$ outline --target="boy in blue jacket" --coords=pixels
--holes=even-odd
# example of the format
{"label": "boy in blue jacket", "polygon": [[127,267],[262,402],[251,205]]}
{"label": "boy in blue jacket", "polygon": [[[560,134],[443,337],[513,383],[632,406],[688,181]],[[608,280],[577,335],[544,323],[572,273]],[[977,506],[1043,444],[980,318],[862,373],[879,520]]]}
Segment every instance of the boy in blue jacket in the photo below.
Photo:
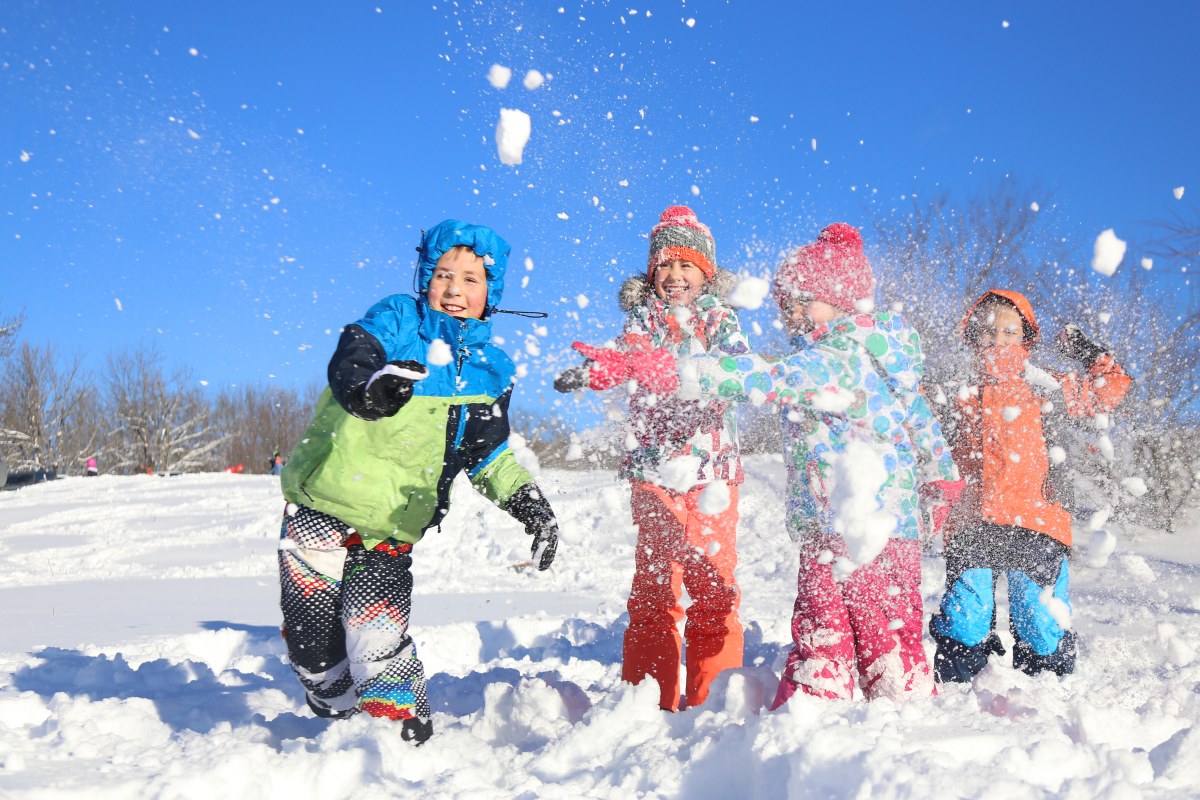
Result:
{"label": "boy in blue jacket", "polygon": [[556,552],[558,527],[549,503],[509,448],[508,409],[515,369],[508,355],[490,343],[490,318],[501,298],[509,245],[489,228],[447,219],[423,235],[418,266],[420,296],[392,295],[373,305],[363,318],[345,328],[328,368],[329,387],[319,400],[311,422],[281,474],[286,505],[280,544],[281,604],[290,662],[306,691],[308,704],[319,717],[346,717],[358,711],[402,721],[402,738],[420,744],[433,733],[424,669],[408,631],[412,587],[412,552],[427,530],[437,527],[448,511],[452,480],[465,470],[475,488],[518,520],[533,538],[533,559],[540,570],[548,569]]}

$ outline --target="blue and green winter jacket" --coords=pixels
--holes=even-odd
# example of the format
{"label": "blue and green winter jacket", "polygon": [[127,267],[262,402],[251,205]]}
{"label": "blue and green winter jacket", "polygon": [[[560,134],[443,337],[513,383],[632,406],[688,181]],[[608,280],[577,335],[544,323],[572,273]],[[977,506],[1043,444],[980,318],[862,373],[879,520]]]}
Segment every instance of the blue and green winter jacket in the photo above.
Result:
{"label": "blue and green winter jacket", "polygon": [[[438,258],[454,246],[467,245],[486,259],[489,317],[501,296],[509,246],[490,229],[448,220],[425,234],[418,268],[421,296],[393,295],[373,305],[363,318],[345,328],[328,369],[329,387],[320,397],[312,419],[281,475],[285,499],[330,515],[356,529],[368,549],[388,538],[415,543],[448,512],[451,483],[459,471],[465,471],[476,489],[503,508],[520,488],[534,484],[509,447],[508,410],[515,368],[507,354],[490,343],[491,321],[455,318],[431,308],[423,296]],[[409,360],[423,363],[429,376],[414,383],[411,399],[392,417],[365,419],[364,392],[370,377],[389,362]]]}

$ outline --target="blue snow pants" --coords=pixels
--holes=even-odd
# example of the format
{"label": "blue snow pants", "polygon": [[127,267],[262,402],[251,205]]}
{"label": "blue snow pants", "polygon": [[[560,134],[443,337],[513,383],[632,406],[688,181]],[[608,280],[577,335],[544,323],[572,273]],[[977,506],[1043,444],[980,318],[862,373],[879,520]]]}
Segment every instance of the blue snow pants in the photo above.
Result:
{"label": "blue snow pants", "polygon": [[1004,649],[995,633],[995,583],[1000,572],[1005,572],[1008,584],[1010,628],[1015,640],[1013,666],[1031,675],[1048,670],[1062,676],[1074,671],[1076,644],[1074,632],[1063,627],[1063,612],[1069,615],[1069,547],[1041,533],[1018,527],[984,523],[952,535],[945,548],[946,586],[939,613],[932,618],[929,628],[937,645],[934,665],[937,678],[943,682],[969,682],[985,667],[990,653],[1004,654]]}

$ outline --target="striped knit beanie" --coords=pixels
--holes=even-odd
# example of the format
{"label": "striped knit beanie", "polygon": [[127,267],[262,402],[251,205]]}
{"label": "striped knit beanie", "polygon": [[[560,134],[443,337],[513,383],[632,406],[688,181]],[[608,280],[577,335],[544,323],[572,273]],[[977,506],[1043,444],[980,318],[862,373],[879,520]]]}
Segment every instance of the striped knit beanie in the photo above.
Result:
{"label": "striped knit beanie", "polygon": [[699,221],[693,210],[685,206],[670,206],[662,213],[659,222],[651,230],[647,278],[652,281],[657,267],[676,259],[690,262],[699,267],[709,281],[716,273],[715,241],[708,227]]}

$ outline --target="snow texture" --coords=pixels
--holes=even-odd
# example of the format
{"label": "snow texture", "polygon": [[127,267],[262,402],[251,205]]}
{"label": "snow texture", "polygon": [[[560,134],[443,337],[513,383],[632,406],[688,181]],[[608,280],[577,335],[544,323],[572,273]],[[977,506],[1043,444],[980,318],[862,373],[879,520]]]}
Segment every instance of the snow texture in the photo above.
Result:
{"label": "snow texture", "polygon": [[[252,797],[374,800],[403,796],[450,798],[616,798],[1042,797],[1181,798],[1200,796],[1200,561],[1196,512],[1173,534],[1111,522],[1123,549],[1101,569],[1079,560],[1072,563],[1073,628],[1081,638],[1078,670],[1067,678],[1025,676],[996,655],[971,686],[940,686],[938,696],[908,702],[827,702],[799,695],[774,714],[765,710],[788,650],[798,553],[782,539],[784,467],[778,455],[748,458],[740,505],[738,576],[746,635],[746,666],[720,675],[704,707],[664,714],[652,681],[633,687],[620,681],[621,640],[635,540],[625,483],[608,472],[544,470],[540,481],[563,527],[558,559],[547,573],[509,568],[530,555],[521,526],[458,479],[451,514],[416,549],[412,632],[429,670],[435,736],[419,750],[402,741],[396,724],[364,716],[333,722],[313,717],[289,668],[279,625],[275,554],[283,503],[276,478],[230,474],[71,478],[0,493],[0,602],[9,612],[0,631],[0,796],[11,798]],[[943,578],[942,560],[931,553],[925,560],[921,591],[927,614],[936,608]],[[996,627],[1012,653],[1004,612]]]}

